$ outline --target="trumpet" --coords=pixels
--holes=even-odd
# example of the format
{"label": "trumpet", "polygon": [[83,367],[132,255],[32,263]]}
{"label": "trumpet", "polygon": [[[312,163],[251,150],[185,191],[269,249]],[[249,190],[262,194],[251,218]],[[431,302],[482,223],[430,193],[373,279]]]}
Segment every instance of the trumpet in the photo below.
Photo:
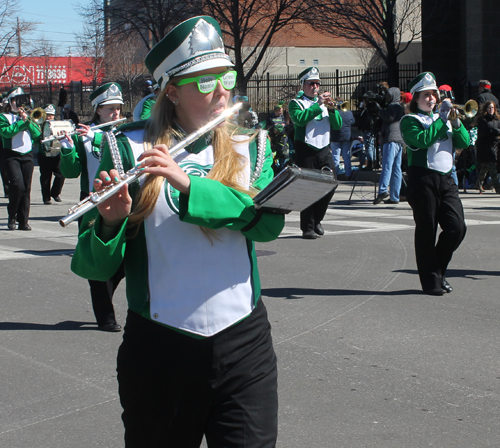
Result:
{"label": "trumpet", "polygon": [[325,106],[329,109],[337,109],[342,112],[346,112],[352,109],[349,101],[341,102],[337,102],[332,99],[333,98],[328,98],[325,102]]}
{"label": "trumpet", "polygon": [[[78,130],[73,130],[75,131],[67,132],[66,134],[58,135],[52,135],[42,140],[41,143],[46,143],[51,142],[55,140],[60,140],[65,139],[66,135],[70,136],[76,134]],[[100,129],[100,128],[108,126],[112,126],[122,122],[126,120],[126,118],[122,118],[117,120],[93,126],[90,127],[90,130]]]}
{"label": "trumpet", "polygon": [[478,105],[476,101],[471,99],[472,100],[467,101],[464,105],[453,104],[454,108],[459,110],[460,114],[463,115],[468,118],[472,118],[477,114],[478,110]]}
{"label": "trumpet", "polygon": [[[123,169],[117,169],[121,178],[120,180],[97,192],[93,192],[86,198],[68,210],[68,215],[59,220],[60,226],[65,227],[69,224],[118,192],[125,185],[137,181],[147,174],[141,171],[139,165],[123,173]],[[186,138],[169,148],[169,154],[173,157],[191,143],[223,122],[242,107],[244,103],[238,103],[223,112],[217,117],[186,137]],[[119,158],[119,153],[116,144],[116,140],[112,132],[103,133],[108,141],[115,166],[121,166],[121,160],[115,160]]]}

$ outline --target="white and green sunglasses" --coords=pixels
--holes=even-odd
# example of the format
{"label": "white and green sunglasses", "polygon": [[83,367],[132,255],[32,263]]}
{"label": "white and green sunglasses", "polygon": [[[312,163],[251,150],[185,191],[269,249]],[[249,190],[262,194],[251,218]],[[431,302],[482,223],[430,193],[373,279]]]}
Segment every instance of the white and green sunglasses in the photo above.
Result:
{"label": "white and green sunglasses", "polygon": [[236,83],[237,71],[227,71],[220,74],[206,74],[196,77],[183,79],[176,83],[176,85],[181,86],[189,83],[196,82],[199,90],[201,93],[206,94],[210,93],[215,90],[218,81],[220,80],[223,87],[227,90],[231,90],[235,87]]}

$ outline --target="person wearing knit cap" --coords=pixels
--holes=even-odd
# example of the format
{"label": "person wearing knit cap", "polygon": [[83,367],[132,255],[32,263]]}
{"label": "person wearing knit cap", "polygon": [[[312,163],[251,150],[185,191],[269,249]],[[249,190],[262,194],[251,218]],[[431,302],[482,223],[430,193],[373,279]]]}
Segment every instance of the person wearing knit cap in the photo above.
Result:
{"label": "person wearing knit cap", "polygon": [[[112,146],[114,159],[121,158],[124,171],[137,167],[146,177],[123,188],[83,217],[79,239],[71,265],[74,272],[85,278],[105,280],[125,263],[128,310],[124,336],[116,360],[126,448],[161,447],[198,448],[205,436],[208,447],[275,447],[277,435],[277,367],[266,309],[262,301],[254,243],[276,240],[284,225],[284,216],[256,211],[252,197],[273,179],[271,148],[264,132],[239,128],[228,121],[199,136],[198,131],[226,110],[237,76],[230,58],[225,52],[220,25],[211,17],[199,15],[176,25],[148,54],[145,62],[161,90],[149,120],[130,123],[117,128]],[[119,179],[106,144],[94,189],[99,192]],[[172,156],[167,149],[187,136],[198,136],[195,140]]]}
{"label": "person wearing knit cap", "polygon": [[[122,88],[118,83],[110,82],[96,89],[89,97],[94,113],[90,124],[79,124],[76,134],[61,141],[61,171],[66,178],[80,178],[80,200],[88,197],[91,192],[94,180],[98,173],[99,164],[102,156],[101,147],[104,132],[110,131],[112,126],[108,126],[93,130],[92,126],[113,122],[122,117],[122,107],[123,103]],[[89,284],[93,309],[99,330],[109,332],[121,332],[121,326],[117,323],[114,308],[112,301],[114,292],[124,275],[123,265],[107,278],[102,281],[90,279]]]}
{"label": "person wearing knit cap", "polygon": [[[299,74],[298,78],[302,89],[297,96],[289,104],[289,111],[290,117],[295,126],[295,161],[298,167],[317,169],[328,168],[335,173],[335,166],[330,148],[330,129],[339,130],[342,125],[342,119],[338,110],[332,110],[325,106],[332,100],[329,92],[319,93],[321,83],[319,70],[315,67],[310,67]],[[334,192],[334,190],[300,213],[300,226],[303,239],[315,239],[324,234],[324,230],[321,224]]]}
{"label": "person wearing knit cap", "polygon": [[[415,248],[417,267],[423,292],[430,295],[440,295],[451,292],[452,288],[446,279],[445,274],[453,253],[464,239],[466,231],[463,208],[458,193],[458,187],[451,177],[453,162],[453,148],[462,149],[469,147],[469,134],[458,118],[450,119],[452,104],[449,99],[443,100],[436,113],[432,111],[439,102],[439,93],[435,77],[431,72],[424,72],[410,82],[409,87],[413,96],[410,106],[410,113],[404,116],[400,122],[401,133],[407,146],[408,164],[407,200],[412,208],[415,222]],[[436,235],[438,224],[442,230],[436,244]]]}
{"label": "person wearing knit cap", "polygon": [[487,80],[479,80],[478,87],[479,95],[477,99],[478,106],[480,109],[482,105],[488,101],[494,102],[497,110],[499,107],[499,103],[498,99],[491,91],[491,83]]}
{"label": "person wearing knit cap", "polygon": [[39,125],[33,122],[18,102],[20,95],[26,95],[21,87],[14,87],[7,92],[6,98],[8,102],[4,113],[0,115],[0,135],[3,140],[3,149],[6,173],[9,180],[8,229],[16,230],[16,216],[19,224],[17,229],[29,231],[32,227],[28,224],[30,205],[30,197],[32,178],[34,169],[33,146],[39,139],[41,132]]}
{"label": "person wearing knit cap", "polygon": [[[38,148],[38,160],[40,171],[40,179],[42,198],[43,202],[47,205],[51,204],[51,197],[57,202],[62,202],[60,196],[64,183],[65,179],[60,170],[60,150],[54,150],[48,147],[44,144],[40,144]],[[46,121],[50,121],[54,120],[56,112],[55,105],[49,104],[43,107],[46,114]],[[52,176],[54,174],[54,181],[51,188]]]}

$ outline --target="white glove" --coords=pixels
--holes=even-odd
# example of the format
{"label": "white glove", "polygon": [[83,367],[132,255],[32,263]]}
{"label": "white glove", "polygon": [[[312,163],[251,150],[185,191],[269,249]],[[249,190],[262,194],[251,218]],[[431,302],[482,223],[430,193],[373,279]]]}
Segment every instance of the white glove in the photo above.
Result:
{"label": "white glove", "polygon": [[456,129],[460,128],[461,124],[461,120],[458,118],[453,118],[455,119],[451,119],[450,122],[453,128]]}
{"label": "white glove", "polygon": [[94,131],[90,130],[89,130],[86,136],[91,142],[93,142],[95,137],[95,135]]}
{"label": "white glove", "polygon": [[65,139],[61,139],[60,142],[62,147],[68,149],[74,148],[73,141],[71,138],[63,138]]}
{"label": "white glove", "polygon": [[441,119],[445,122],[447,122],[452,106],[451,102],[449,101],[443,101],[439,109],[439,115]]}

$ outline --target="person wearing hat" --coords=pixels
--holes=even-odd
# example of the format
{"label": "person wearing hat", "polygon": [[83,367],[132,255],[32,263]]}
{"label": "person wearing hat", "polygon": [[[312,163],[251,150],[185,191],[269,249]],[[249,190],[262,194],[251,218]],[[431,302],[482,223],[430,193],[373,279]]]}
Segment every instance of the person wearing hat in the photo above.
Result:
{"label": "person wearing hat", "polygon": [[[60,170],[60,150],[56,150],[48,149],[44,144],[40,144],[38,152],[38,160],[40,171],[40,180],[42,197],[44,204],[48,205],[51,204],[51,197],[57,202],[61,202],[60,194],[64,184],[65,179]],[[53,104],[49,104],[43,107],[46,114],[46,121],[54,121],[56,110]],[[54,181],[51,188],[52,175],[54,175]]]}
{"label": "person wearing hat", "polygon": [[[415,222],[415,249],[418,272],[424,293],[431,295],[440,295],[451,292],[452,288],[445,277],[447,267],[454,252],[465,237],[466,231],[463,208],[458,193],[458,187],[451,176],[453,161],[453,148],[462,149],[469,147],[469,134],[458,118],[450,119],[450,113],[452,106],[450,99],[444,99],[437,111],[432,112],[439,101],[439,93],[435,77],[431,72],[424,72],[410,82],[409,87],[413,96],[410,106],[410,113],[404,116],[400,122],[401,132],[408,149],[408,165],[407,200],[412,208]],[[436,244],[436,235],[438,224],[442,230]]]}
{"label": "person wearing hat", "polygon": [[[112,126],[91,130],[92,126],[108,123],[117,120],[122,117],[123,98],[121,85],[112,82],[103,85],[97,89],[89,96],[94,112],[90,125],[80,124],[75,134],[61,141],[61,171],[66,178],[80,178],[80,200],[86,198],[92,190],[94,180],[97,175],[101,156],[102,133],[110,130]],[[124,275],[122,267],[103,281],[89,280],[92,304],[98,327],[100,331],[115,332],[121,331],[121,326],[117,323],[112,300],[114,292]]]}
{"label": "person wearing hat", "polygon": [[[290,117],[295,126],[295,138],[294,145],[296,165],[304,168],[321,169],[326,167],[335,172],[335,167],[330,147],[330,129],[339,130],[342,125],[342,119],[338,110],[333,110],[325,107],[331,100],[331,95],[328,91],[319,95],[319,89],[321,84],[319,70],[315,67],[309,67],[298,75],[302,90],[289,104],[289,111]],[[300,226],[304,239],[314,239],[324,234],[321,222],[325,215],[334,190],[300,213]]]}
{"label": "person wearing hat", "polygon": [[477,101],[479,109],[480,109],[482,105],[488,101],[494,102],[496,110],[499,108],[499,103],[498,99],[491,91],[491,83],[487,80],[480,80],[478,84],[478,88],[479,94]]}
{"label": "person wearing hat", "polygon": [[[9,188],[8,183],[8,179],[5,166],[5,160],[4,156],[2,139],[0,137],[0,176],[2,181],[4,192],[4,197],[8,199],[8,192]],[[6,92],[3,92],[0,96],[1,103],[0,108],[0,113],[4,111],[4,109],[7,104],[5,100],[6,96]]]}
{"label": "person wearing hat", "polygon": [[152,88],[152,92],[141,99],[137,104],[134,109],[133,114],[133,121],[147,120],[150,116],[154,105],[156,102],[156,97],[159,92],[159,85],[155,84]]}
{"label": "person wearing hat", "polygon": [[19,230],[32,230],[28,223],[30,206],[30,197],[32,177],[34,168],[33,145],[39,138],[41,134],[40,127],[31,120],[24,109],[16,103],[16,98],[20,95],[25,95],[24,90],[20,87],[14,87],[8,91],[6,96],[8,103],[3,114],[0,114],[0,135],[2,139],[6,174],[9,180],[8,230],[16,230],[16,215]]}
{"label": "person wearing hat", "polygon": [[[173,158],[167,148],[219,116],[228,106],[231,91],[236,85],[234,66],[225,51],[219,24],[211,17],[201,16],[189,19],[175,27],[146,55],[146,65],[160,86],[161,91],[150,119],[121,126],[116,133],[117,146],[126,172],[137,164],[147,176],[145,180],[128,186],[84,216],[71,270],[85,278],[106,279],[124,262],[127,281],[128,312],[123,341],[119,349],[117,369],[126,447],[167,446],[189,448],[200,447],[204,434],[209,447],[275,447],[277,433],[277,367],[266,309],[262,301],[254,242],[276,240],[284,225],[283,215],[256,212],[252,197],[271,182],[273,176],[271,149],[265,134],[236,127],[228,121],[201,136]],[[96,191],[111,185],[119,175],[113,168],[110,152],[105,149],[98,179],[94,184]]]}

